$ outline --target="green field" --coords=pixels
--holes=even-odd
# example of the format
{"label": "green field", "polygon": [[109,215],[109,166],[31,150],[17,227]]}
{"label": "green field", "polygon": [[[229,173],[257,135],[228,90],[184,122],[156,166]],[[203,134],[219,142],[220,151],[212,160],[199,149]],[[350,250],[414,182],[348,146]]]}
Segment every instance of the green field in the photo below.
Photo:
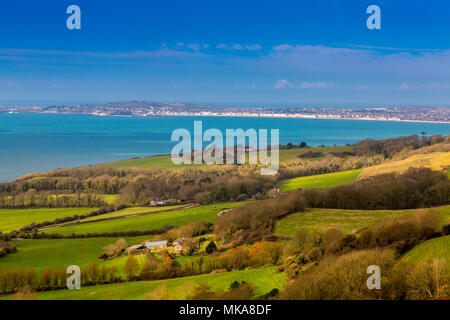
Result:
{"label": "green field", "polygon": [[[132,167],[143,168],[152,168],[173,169],[177,169],[182,168],[188,166],[205,166],[204,164],[200,165],[175,165],[172,161],[170,155],[160,155],[162,156],[157,156],[131,159],[116,161],[103,164],[99,165],[102,166],[117,168],[128,168]],[[303,154],[307,152],[315,152],[319,151],[326,155],[330,152],[338,152],[351,151],[353,147],[349,146],[337,146],[335,147],[318,147],[298,149],[281,150],[279,151],[280,157],[280,162],[283,162],[295,159],[299,160],[298,155]]]}
{"label": "green field", "polygon": [[427,209],[397,210],[357,210],[335,209],[307,209],[303,212],[290,215],[278,221],[275,226],[274,233],[282,235],[293,236],[299,228],[305,228],[315,232],[325,231],[332,228],[336,228],[345,231],[349,231],[366,227],[375,223],[385,220],[398,218],[402,216],[415,214],[420,211],[427,210],[438,212],[447,220],[450,218],[450,206]]}
{"label": "green field", "polygon": [[[297,149],[280,150],[280,162],[285,162],[291,160],[297,159],[308,160],[307,158],[303,159],[298,157],[299,155],[304,154],[308,152],[321,152],[325,155],[329,154],[331,152],[348,152],[352,151],[353,147],[349,146],[332,146],[330,147],[317,147]],[[311,158],[311,160],[317,159],[321,159],[319,158]]]}
{"label": "green field", "polygon": [[[114,284],[83,287],[79,290],[61,290],[37,293],[37,299],[46,300],[141,300],[146,299],[146,296],[158,288],[164,286],[172,292],[175,296],[174,298],[185,298],[185,295],[194,287],[201,283],[206,283],[215,291],[227,289],[233,281],[244,281],[256,285],[256,295],[261,295],[269,292],[274,288],[282,288],[286,282],[286,277],[285,273],[275,273],[276,267],[250,270],[236,271],[179,278],[154,281],[143,281]],[[13,296],[6,296],[2,299],[13,299]]]}
{"label": "green field", "polygon": [[401,262],[412,263],[417,263],[425,261],[430,261],[436,258],[443,258],[450,262],[450,235],[447,236],[436,238],[422,243],[411,250],[402,257]]}
{"label": "green field", "polygon": [[[121,217],[125,217],[138,214],[147,213],[152,213],[161,211],[170,210],[186,206],[187,205],[176,205],[172,206],[152,207],[132,207],[121,210],[108,213],[91,217],[77,221],[83,221],[83,222],[96,220]],[[61,227],[67,224],[60,224]],[[68,223],[73,223],[72,221]]]}
{"label": "green field", "polygon": [[117,200],[118,196],[119,195],[105,194],[100,194],[99,196],[108,204],[112,204]]}
{"label": "green field", "polygon": [[217,213],[225,209],[240,206],[246,202],[240,202],[238,203],[224,203],[207,205],[191,208],[161,213],[157,213],[135,217],[130,217],[119,219],[82,224],[46,230],[47,233],[56,233],[64,235],[94,233],[125,231],[140,231],[151,230],[161,228],[167,225],[178,226],[185,225],[192,221],[197,220],[208,222],[214,222],[217,218]]}
{"label": "green field", "polygon": [[[33,267],[38,273],[47,268],[53,268],[66,267],[70,265],[77,265],[81,267],[87,266],[97,261],[103,250],[106,245],[115,243],[119,238],[89,238],[87,239],[62,239],[40,240],[22,240],[16,243],[18,251],[0,259],[0,268],[8,268]],[[125,238],[129,245],[137,244],[149,238],[149,236]]]}
{"label": "green field", "polygon": [[348,184],[354,182],[358,177],[362,170],[363,169],[355,169],[351,170],[338,172],[318,175],[301,177],[296,178],[284,181],[280,185],[281,192],[285,192],[290,191],[301,189],[325,189]]}
{"label": "green field", "polygon": [[164,155],[160,156],[156,156],[123,160],[106,163],[99,165],[102,166],[116,168],[129,168],[133,167],[140,168],[151,168],[172,169],[177,169],[182,168],[188,166],[205,166],[203,165],[184,165],[186,164],[176,165],[173,163],[170,155]]}
{"label": "green field", "polygon": [[68,208],[56,209],[50,208],[52,209],[0,209],[0,232],[4,233],[9,232],[13,230],[18,230],[22,227],[30,224],[34,222],[39,223],[46,221],[52,221],[57,218],[61,218],[69,216],[79,215],[89,213],[97,209],[89,208]]}

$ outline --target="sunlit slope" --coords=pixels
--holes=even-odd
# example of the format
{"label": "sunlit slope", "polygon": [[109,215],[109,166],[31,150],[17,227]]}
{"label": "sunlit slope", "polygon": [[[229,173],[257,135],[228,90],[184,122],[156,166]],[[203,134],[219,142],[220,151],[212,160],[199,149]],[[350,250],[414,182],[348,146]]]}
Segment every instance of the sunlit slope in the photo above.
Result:
{"label": "sunlit slope", "polygon": [[406,171],[412,167],[418,168],[419,167],[424,167],[429,168],[433,170],[442,170],[450,166],[450,152],[438,152],[434,153],[418,155],[414,155],[403,160],[389,162],[381,164],[376,166],[364,168],[358,178],[361,179],[381,174],[394,172],[398,173],[402,173]]}
{"label": "sunlit slope", "polygon": [[289,236],[294,236],[299,229],[305,229],[314,232],[323,232],[329,229],[334,228],[347,232],[367,227],[371,225],[382,221],[399,218],[403,216],[412,215],[422,211],[427,211],[439,213],[443,218],[442,223],[445,224],[450,220],[450,206],[421,209],[393,210],[361,210],[339,209],[321,209],[311,208],[307,209],[303,212],[295,213],[277,221],[274,229],[274,233]]}
{"label": "sunlit slope", "polygon": [[87,214],[97,209],[89,208],[44,208],[42,209],[0,209],[0,232],[6,233],[14,230],[18,230],[25,226],[33,223],[41,223],[47,221],[52,221],[58,218],[70,217],[70,216]]}
{"label": "sunlit slope", "polygon": [[350,170],[332,173],[317,175],[294,178],[294,179],[287,180],[281,183],[280,187],[280,191],[284,192],[296,190],[301,189],[325,189],[348,184],[351,183],[357,179],[361,172],[361,169],[353,169],[355,170]]}
{"label": "sunlit slope", "polygon": [[422,243],[414,248],[410,251],[402,258],[401,262],[413,263],[417,263],[425,261],[430,261],[437,258],[441,258],[445,259],[450,262],[450,235],[447,236],[436,238]]}
{"label": "sunlit slope", "polygon": [[[255,294],[258,295],[266,294],[275,288],[280,289],[286,284],[286,274],[283,272],[276,272],[276,267],[267,268],[235,271],[171,279],[152,281],[140,281],[83,287],[79,290],[60,290],[37,293],[36,299],[41,300],[139,300],[148,299],[150,294],[159,288],[165,288],[172,294],[174,299],[183,299],[197,286],[202,283],[206,283],[215,291],[228,289],[233,281],[246,282],[255,285]],[[1,298],[0,299],[14,299],[14,296],[9,295]]]}

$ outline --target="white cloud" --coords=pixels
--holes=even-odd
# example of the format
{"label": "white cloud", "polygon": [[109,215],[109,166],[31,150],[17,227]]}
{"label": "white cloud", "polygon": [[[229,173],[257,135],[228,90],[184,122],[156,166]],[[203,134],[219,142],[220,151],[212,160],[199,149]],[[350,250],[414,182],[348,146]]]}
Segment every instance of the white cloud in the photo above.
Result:
{"label": "white cloud", "polygon": [[402,90],[406,90],[411,89],[411,87],[408,82],[404,82],[400,84],[397,88],[397,89]]}
{"label": "white cloud", "polygon": [[253,44],[251,45],[247,45],[245,46],[247,50],[254,51],[263,49],[261,48],[263,47],[259,44]]}
{"label": "white cloud", "polygon": [[330,87],[334,86],[333,85],[332,83],[320,82],[303,82],[300,86],[300,88],[307,89],[320,89]]}
{"label": "white cloud", "polygon": [[220,44],[215,47],[218,49],[226,49],[227,47],[228,46],[224,44]]}
{"label": "white cloud", "polygon": [[272,49],[275,51],[284,51],[292,49],[294,47],[291,45],[286,44],[282,44],[280,45],[274,46]]}
{"label": "white cloud", "polygon": [[302,83],[298,85],[294,83],[292,83],[285,79],[282,79],[277,81],[274,87],[276,89],[294,88],[307,89],[319,89],[332,88],[336,88],[336,86],[331,82],[302,82]]}
{"label": "white cloud", "polygon": [[186,45],[187,47],[195,52],[198,52],[200,49],[200,44],[196,43],[191,43]]}
{"label": "white cloud", "polygon": [[282,80],[278,80],[275,85],[274,88],[277,89],[292,88],[296,86],[288,81],[289,80],[284,79],[280,79]]}
{"label": "white cloud", "polygon": [[238,44],[234,44],[231,48],[233,50],[243,50],[243,49],[242,45]]}
{"label": "white cloud", "polygon": [[450,87],[450,82],[441,82],[433,81],[432,83],[428,85],[428,88],[433,89],[438,89],[436,90],[445,89],[449,89]]}

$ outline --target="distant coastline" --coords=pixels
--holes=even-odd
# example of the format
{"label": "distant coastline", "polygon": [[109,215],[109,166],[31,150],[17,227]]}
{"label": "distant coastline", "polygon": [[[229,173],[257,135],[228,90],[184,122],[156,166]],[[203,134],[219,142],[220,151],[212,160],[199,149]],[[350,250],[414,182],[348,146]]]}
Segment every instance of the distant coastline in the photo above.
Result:
{"label": "distant coastline", "polygon": [[225,117],[248,118],[260,118],[299,119],[324,120],[345,120],[368,121],[377,121],[400,122],[423,123],[429,123],[450,124],[450,121],[438,120],[421,120],[407,119],[385,118],[355,117],[348,117],[324,116],[320,115],[314,116],[299,114],[282,115],[278,114],[266,114],[262,115],[250,114],[216,114],[212,113],[204,114],[194,114],[190,113],[170,114],[146,115],[109,114],[86,113],[66,112],[19,112],[21,111],[7,112],[4,113],[15,114],[24,114],[28,113],[37,114],[47,114],[70,115],[76,114],[77,115],[87,115],[99,117],[125,117],[129,118],[133,117],[140,118],[177,117]]}

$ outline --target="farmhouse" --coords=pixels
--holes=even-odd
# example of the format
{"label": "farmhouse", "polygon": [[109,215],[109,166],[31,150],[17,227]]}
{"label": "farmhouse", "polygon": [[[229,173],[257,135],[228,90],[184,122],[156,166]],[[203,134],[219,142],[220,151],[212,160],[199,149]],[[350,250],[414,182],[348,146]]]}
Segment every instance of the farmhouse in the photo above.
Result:
{"label": "farmhouse", "polygon": [[163,241],[161,241],[147,242],[143,245],[150,250],[162,249],[167,247],[167,243],[169,243],[165,240]]}
{"label": "farmhouse", "polygon": [[174,241],[173,242],[173,250],[172,252],[176,254],[182,254],[183,252],[183,243],[185,240],[185,238],[179,238]]}
{"label": "farmhouse", "polygon": [[167,241],[163,240],[165,241],[146,242],[143,244],[134,245],[127,248],[128,255],[132,255],[144,253],[148,250],[149,251],[157,250],[166,248],[167,246]]}

